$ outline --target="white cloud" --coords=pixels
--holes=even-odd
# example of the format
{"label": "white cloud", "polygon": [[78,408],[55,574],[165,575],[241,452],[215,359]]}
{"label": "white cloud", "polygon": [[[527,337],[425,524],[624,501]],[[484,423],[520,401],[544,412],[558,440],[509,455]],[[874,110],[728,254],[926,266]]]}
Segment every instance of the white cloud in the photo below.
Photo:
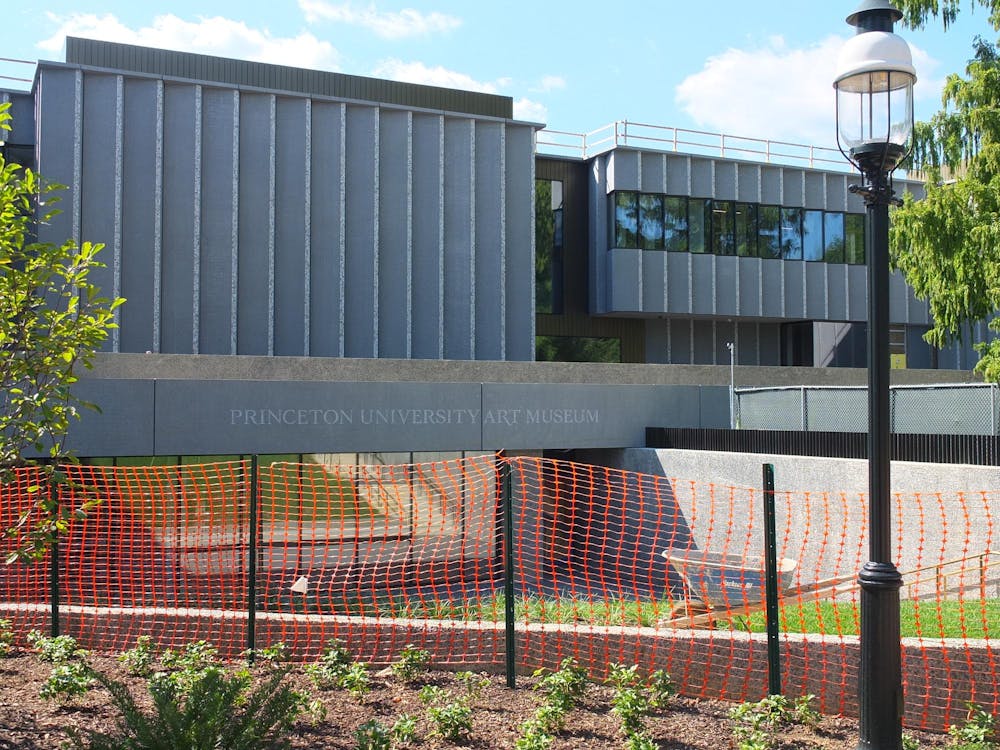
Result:
{"label": "white cloud", "polygon": [[112,14],[102,15],[78,13],[65,16],[49,14],[49,18],[59,26],[55,34],[36,45],[41,49],[57,53],[63,48],[65,36],[73,36],[265,62],[288,65],[291,60],[298,67],[337,70],[338,53],[330,43],[320,40],[310,33],[302,33],[294,37],[275,37],[268,30],[248,27],[244,22],[221,17],[199,18],[195,21],[187,21],[171,14],[156,16],[150,25],[134,29],[125,25]]}
{"label": "white cloud", "polygon": [[513,114],[515,119],[531,122],[542,123],[546,123],[548,118],[548,112],[546,107],[542,104],[526,98],[521,98],[514,101],[513,108]]}
{"label": "white cloud", "polygon": [[[707,60],[701,71],[687,77],[675,90],[676,101],[702,128],[731,135],[763,138],[829,146],[836,146],[834,80],[838,54],[845,38],[830,36],[807,48],[789,48],[781,37],[773,37],[762,47],[751,49],[730,49]],[[914,57],[920,78],[914,94],[917,99],[939,96],[940,83],[920,71],[933,71],[936,64],[922,50],[913,49]]]}
{"label": "white cloud", "polygon": [[564,89],[566,85],[565,79],[559,76],[551,75],[547,75],[542,77],[540,81],[531,90],[535,92],[545,93],[557,90]]}
{"label": "white cloud", "polygon": [[322,0],[299,0],[299,7],[308,22],[329,21],[359,26],[366,28],[383,38],[394,39],[451,31],[461,25],[461,19],[438,12],[424,13],[411,8],[406,8],[397,12],[378,11],[373,3],[360,8],[351,3],[333,3]]}
{"label": "white cloud", "polygon": [[497,93],[499,88],[498,83],[480,82],[465,74],[439,66],[431,67],[419,62],[406,62],[390,58],[380,62],[371,73],[375,76],[398,81],[488,93]]}

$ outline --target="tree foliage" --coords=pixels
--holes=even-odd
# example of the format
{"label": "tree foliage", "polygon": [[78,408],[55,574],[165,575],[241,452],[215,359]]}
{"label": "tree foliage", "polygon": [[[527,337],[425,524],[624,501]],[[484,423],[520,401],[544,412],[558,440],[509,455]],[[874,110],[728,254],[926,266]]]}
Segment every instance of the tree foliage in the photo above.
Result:
{"label": "tree foliage", "polygon": [[[72,420],[86,404],[71,392],[79,367],[90,367],[93,356],[114,326],[114,311],[123,300],[105,300],[88,276],[99,264],[96,257],[102,245],[69,241],[59,245],[36,241],[36,227],[54,217],[59,186],[46,183],[36,173],[0,157],[0,355],[0,482],[8,481],[14,468],[31,463],[25,456],[41,454],[56,459],[65,458],[64,441]],[[21,518],[21,526],[28,531],[28,546],[38,551],[63,522],[48,512],[41,496],[34,519]],[[0,105],[0,130],[10,130],[9,104]]]}
{"label": "tree foliage", "polygon": [[[965,339],[974,323],[989,319],[992,331],[1000,332],[1000,320],[993,317],[1000,306],[1000,56],[995,45],[978,37],[964,75],[950,74],[942,93],[942,109],[927,122],[915,123],[913,166],[926,174],[926,197],[918,201],[908,195],[893,216],[891,238],[893,263],[901,270],[919,298],[927,299],[935,325],[924,338],[939,348]],[[940,17],[946,28],[953,22],[962,4],[957,0],[899,0],[897,4],[904,13],[906,24],[920,28],[931,18]],[[981,358],[976,368],[988,381],[1000,381],[1000,342],[995,338],[975,346]],[[989,12],[989,22],[994,29],[1000,28],[1000,0],[976,0]]]}

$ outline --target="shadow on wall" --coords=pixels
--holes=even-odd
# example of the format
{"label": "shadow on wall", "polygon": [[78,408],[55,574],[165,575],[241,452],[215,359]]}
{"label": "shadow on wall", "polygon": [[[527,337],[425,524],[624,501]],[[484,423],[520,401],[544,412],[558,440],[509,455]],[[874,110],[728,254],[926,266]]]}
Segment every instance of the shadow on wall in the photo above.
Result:
{"label": "shadow on wall", "polygon": [[517,462],[513,468],[516,503],[515,533],[520,574],[515,581],[520,594],[561,595],[594,598],[644,598],[682,595],[682,581],[659,553],[668,548],[686,550],[693,547],[693,538],[668,478],[624,471],[598,466],[545,459]]}

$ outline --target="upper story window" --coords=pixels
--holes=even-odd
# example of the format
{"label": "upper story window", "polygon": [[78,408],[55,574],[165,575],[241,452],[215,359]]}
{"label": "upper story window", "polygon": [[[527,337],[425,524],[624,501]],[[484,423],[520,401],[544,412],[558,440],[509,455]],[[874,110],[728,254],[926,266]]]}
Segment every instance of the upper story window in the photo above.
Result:
{"label": "upper story window", "polygon": [[535,185],[536,189],[535,230],[536,236],[535,279],[536,313],[562,314],[563,307],[563,182],[555,180],[536,179]]}
{"label": "upper story window", "polygon": [[633,191],[617,191],[611,195],[615,220],[614,247],[793,260],[822,261],[830,263],[864,264],[864,215],[733,201],[644,193]]}

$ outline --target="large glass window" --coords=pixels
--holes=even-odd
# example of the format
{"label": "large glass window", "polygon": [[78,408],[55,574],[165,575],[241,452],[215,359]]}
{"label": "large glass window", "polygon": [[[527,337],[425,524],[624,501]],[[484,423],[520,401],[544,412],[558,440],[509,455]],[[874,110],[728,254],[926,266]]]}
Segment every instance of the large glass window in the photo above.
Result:
{"label": "large glass window", "polygon": [[536,188],[535,230],[536,236],[535,276],[536,284],[536,312],[561,314],[563,305],[562,295],[563,257],[563,186],[561,181],[538,179],[535,184]]}
{"label": "large glass window", "polygon": [[665,248],[670,251],[679,251],[686,252],[688,248],[688,201],[686,197],[666,196],[664,202],[664,238]]}
{"label": "large glass window", "polygon": [[536,361],[591,362],[617,363],[621,361],[621,339],[615,338],[557,336],[541,336],[536,336]]}
{"label": "large glass window", "polygon": [[845,220],[845,254],[846,262],[850,264],[865,264],[865,216],[861,214],[847,214]]}
{"label": "large glass window", "polygon": [[736,249],[736,254],[743,257],[755,257],[757,253],[757,208],[755,204],[741,203],[736,203],[734,209],[734,230]]}
{"label": "large glass window", "polygon": [[711,246],[712,252],[721,255],[735,255],[735,244],[733,226],[733,203],[729,201],[712,200],[711,205],[712,237]]}
{"label": "large glass window", "polygon": [[758,247],[760,258],[781,258],[780,228],[781,218],[779,206],[761,205],[758,211]]}
{"label": "large glass window", "polygon": [[694,253],[703,253],[710,252],[710,229],[711,225],[710,212],[711,200],[701,199],[690,198],[689,203],[689,252]]}
{"label": "large glass window", "polygon": [[829,263],[842,263],[846,262],[845,253],[844,235],[845,217],[842,212],[825,212],[824,217],[824,249],[823,260]]}
{"label": "large glass window", "polygon": [[618,191],[615,198],[615,246],[621,248],[638,248],[638,193],[630,191]]}
{"label": "large glass window", "polygon": [[658,194],[648,194],[644,193],[639,195],[639,219],[640,247],[645,250],[662,250],[664,245],[663,232],[664,227],[663,196]]}
{"label": "large glass window", "polygon": [[785,260],[801,260],[803,256],[802,249],[802,209],[796,208],[781,208],[781,258]]}
{"label": "large glass window", "polygon": [[802,228],[803,258],[808,261],[822,261],[824,252],[824,237],[823,232],[824,224],[822,210],[804,210],[802,214]]}

